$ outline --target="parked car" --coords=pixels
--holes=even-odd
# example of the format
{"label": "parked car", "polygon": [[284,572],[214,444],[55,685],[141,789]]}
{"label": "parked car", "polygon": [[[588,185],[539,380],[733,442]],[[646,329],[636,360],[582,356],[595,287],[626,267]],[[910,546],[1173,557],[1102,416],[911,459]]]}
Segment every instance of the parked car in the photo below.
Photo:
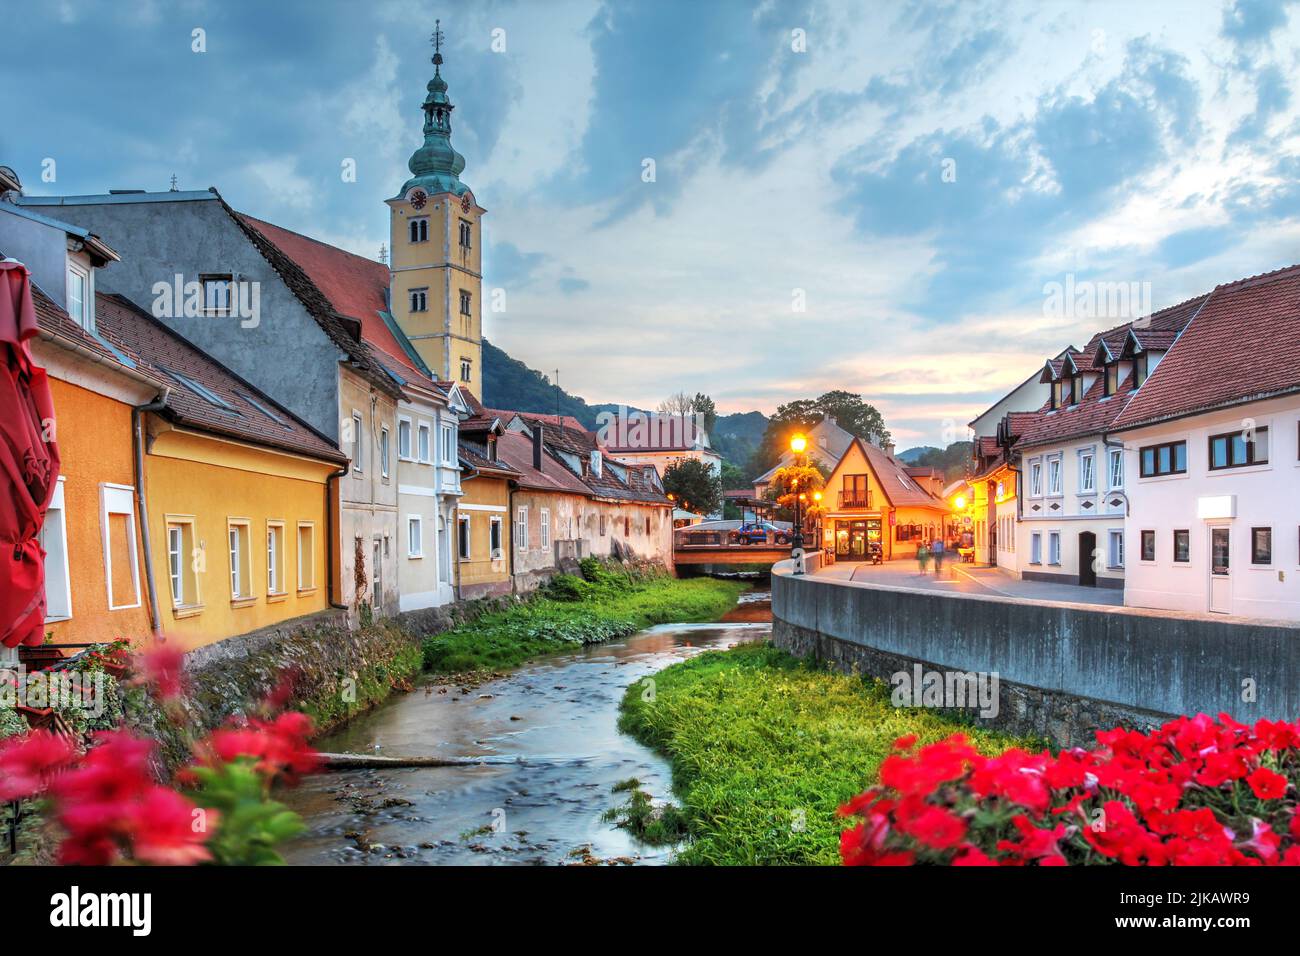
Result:
{"label": "parked car", "polygon": [[733,544],[749,545],[754,544],[764,544],[768,542],[770,536],[774,543],[784,545],[790,543],[792,536],[790,532],[769,522],[754,522],[744,524],[729,533],[729,541]]}

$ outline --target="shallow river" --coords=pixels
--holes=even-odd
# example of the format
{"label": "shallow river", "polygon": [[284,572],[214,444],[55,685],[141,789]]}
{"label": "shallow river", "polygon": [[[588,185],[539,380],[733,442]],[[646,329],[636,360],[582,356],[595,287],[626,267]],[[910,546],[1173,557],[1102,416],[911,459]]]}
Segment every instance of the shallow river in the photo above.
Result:
{"label": "shallow river", "polygon": [[[582,862],[666,863],[669,850],[642,846],[621,829],[602,820],[602,813],[626,799],[610,790],[615,783],[635,776],[656,799],[671,798],[668,762],[617,730],[618,706],[629,684],[703,650],[768,638],[769,623],[662,625],[622,640],[540,659],[500,679],[471,688],[431,684],[394,698],[317,744],[325,752],[374,753],[391,756],[469,756],[489,761],[475,766],[344,771],[316,775],[281,798],[303,816],[309,830],[286,848],[285,857],[291,864],[552,864]],[[765,616],[745,613],[744,604],[733,617]]]}

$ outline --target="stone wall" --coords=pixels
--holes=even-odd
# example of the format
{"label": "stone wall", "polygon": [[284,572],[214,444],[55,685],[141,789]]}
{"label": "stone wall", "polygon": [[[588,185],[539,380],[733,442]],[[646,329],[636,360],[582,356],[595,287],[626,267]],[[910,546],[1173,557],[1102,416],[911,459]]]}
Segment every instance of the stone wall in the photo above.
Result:
{"label": "stone wall", "polygon": [[1090,744],[1094,729],[1118,725],[1152,727],[1172,715],[1227,712],[1245,723],[1262,718],[1294,720],[1300,713],[1300,628],[1286,624],[1017,599],[845,582],[814,576],[792,576],[789,562],[782,562],[773,570],[773,638],[779,647],[886,680],[918,662],[928,670],[998,674],[1000,695],[998,715],[986,723],[1021,733],[1036,733],[1063,745]]}

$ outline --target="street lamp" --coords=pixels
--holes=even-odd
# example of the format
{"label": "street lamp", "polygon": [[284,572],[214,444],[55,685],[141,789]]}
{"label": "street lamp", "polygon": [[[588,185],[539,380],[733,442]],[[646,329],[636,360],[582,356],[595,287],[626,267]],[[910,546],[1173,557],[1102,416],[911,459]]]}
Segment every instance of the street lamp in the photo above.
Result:
{"label": "street lamp", "polygon": [[[804,547],[801,511],[800,505],[802,498],[797,489],[798,478],[792,484],[792,490],[795,495],[795,525],[792,543],[791,557],[794,561],[794,574],[799,575],[804,574]],[[791,450],[794,455],[794,467],[798,468],[800,464],[799,460],[807,446],[807,439],[803,434],[797,433],[791,437],[790,446]]]}

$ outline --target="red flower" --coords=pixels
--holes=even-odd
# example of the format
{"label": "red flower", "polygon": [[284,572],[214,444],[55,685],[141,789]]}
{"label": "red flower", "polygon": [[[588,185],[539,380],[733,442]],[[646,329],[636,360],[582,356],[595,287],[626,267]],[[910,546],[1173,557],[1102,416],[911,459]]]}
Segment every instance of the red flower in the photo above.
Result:
{"label": "red flower", "polygon": [[962,842],[967,830],[966,822],[947,811],[937,807],[927,807],[907,819],[898,820],[898,826],[900,831],[914,837],[918,841],[932,848],[941,850],[951,848]]}
{"label": "red flower", "polygon": [[167,865],[193,865],[211,859],[211,853],[204,844],[218,820],[217,811],[209,809],[196,812],[196,806],[174,791],[160,785],[149,789],[133,808],[132,856],[136,861]]}
{"label": "red flower", "polygon": [[0,801],[10,801],[32,796],[43,791],[54,773],[71,763],[76,754],[75,748],[66,739],[47,730],[38,730],[19,737],[12,737],[0,743]]}
{"label": "red flower", "polygon": [[1255,795],[1260,799],[1279,799],[1285,796],[1288,782],[1286,777],[1261,766],[1255,770],[1247,777],[1247,781]]}
{"label": "red flower", "polygon": [[139,667],[141,680],[152,686],[163,700],[169,700],[180,696],[184,690],[184,652],[176,645],[163,643],[159,640],[137,655],[136,660]]}
{"label": "red flower", "polygon": [[914,746],[918,739],[917,734],[908,734],[897,738],[893,743],[892,747],[896,750],[905,751],[910,749]]}

